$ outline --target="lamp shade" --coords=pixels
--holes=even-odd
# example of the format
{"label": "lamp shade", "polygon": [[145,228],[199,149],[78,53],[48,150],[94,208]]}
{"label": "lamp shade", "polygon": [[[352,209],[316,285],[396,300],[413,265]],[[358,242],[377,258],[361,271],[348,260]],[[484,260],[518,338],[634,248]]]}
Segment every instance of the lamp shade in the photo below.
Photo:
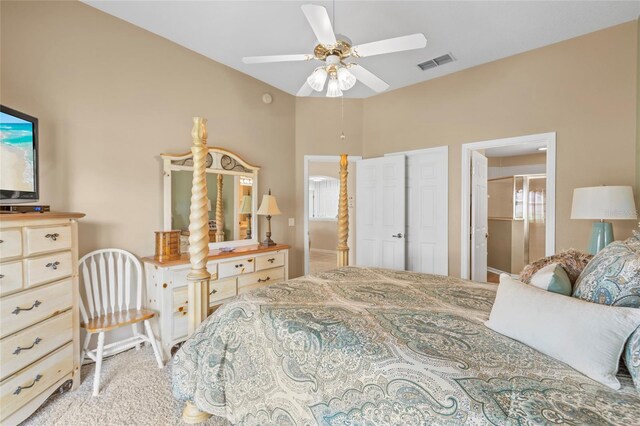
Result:
{"label": "lamp shade", "polygon": [[262,202],[257,212],[258,215],[265,215],[270,216],[279,215],[282,213],[278,207],[275,196],[268,194],[270,195],[263,195]]}
{"label": "lamp shade", "polygon": [[252,197],[249,195],[243,195],[240,210],[240,214],[251,214],[252,212]]}
{"label": "lamp shade", "polygon": [[600,186],[594,187],[574,188],[571,217],[573,219],[585,219],[600,220],[611,219],[616,220],[636,219],[637,215],[631,186]]}

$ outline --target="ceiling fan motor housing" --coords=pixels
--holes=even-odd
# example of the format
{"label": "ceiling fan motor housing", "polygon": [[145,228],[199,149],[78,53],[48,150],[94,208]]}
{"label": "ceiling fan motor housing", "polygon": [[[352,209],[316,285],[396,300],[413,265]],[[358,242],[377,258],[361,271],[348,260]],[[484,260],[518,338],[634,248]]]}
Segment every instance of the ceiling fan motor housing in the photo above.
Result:
{"label": "ceiling fan motor housing", "polygon": [[342,60],[350,56],[351,54],[351,42],[344,40],[337,40],[336,45],[332,46],[326,46],[322,44],[318,44],[314,49],[314,56],[319,60],[326,60],[328,56],[336,55]]}

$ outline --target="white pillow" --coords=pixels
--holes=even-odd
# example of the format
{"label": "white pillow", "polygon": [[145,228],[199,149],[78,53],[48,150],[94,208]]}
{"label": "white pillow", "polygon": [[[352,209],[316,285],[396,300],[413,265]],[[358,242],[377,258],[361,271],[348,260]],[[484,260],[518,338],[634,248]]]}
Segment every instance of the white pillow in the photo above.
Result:
{"label": "white pillow", "polygon": [[620,389],[620,384],[616,377],[619,361],[625,342],[630,335],[640,324],[640,309],[609,306],[592,303],[542,290],[512,279],[509,275],[502,274],[496,297],[489,319],[484,325],[495,331],[519,341],[541,352],[565,363],[589,377],[613,389]]}
{"label": "white pillow", "polygon": [[557,263],[552,263],[538,270],[530,279],[530,284],[538,288],[567,296],[570,296],[572,292],[572,284],[565,270]]}

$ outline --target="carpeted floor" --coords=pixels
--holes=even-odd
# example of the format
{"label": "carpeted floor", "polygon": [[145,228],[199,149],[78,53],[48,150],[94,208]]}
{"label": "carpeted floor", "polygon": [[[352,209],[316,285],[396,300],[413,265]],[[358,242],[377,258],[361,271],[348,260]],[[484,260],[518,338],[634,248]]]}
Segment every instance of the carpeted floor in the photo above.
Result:
{"label": "carpeted floor", "polygon": [[[158,368],[150,347],[144,347],[140,351],[130,350],[107,359],[103,363],[100,395],[92,398],[92,391],[94,364],[82,366],[82,384],[76,391],[53,395],[44,405],[21,425],[26,426],[58,425],[62,426],[89,425],[185,425],[181,420],[182,404],[172,398],[171,389],[170,367]],[[205,425],[227,426],[228,422],[219,418],[211,418]]]}

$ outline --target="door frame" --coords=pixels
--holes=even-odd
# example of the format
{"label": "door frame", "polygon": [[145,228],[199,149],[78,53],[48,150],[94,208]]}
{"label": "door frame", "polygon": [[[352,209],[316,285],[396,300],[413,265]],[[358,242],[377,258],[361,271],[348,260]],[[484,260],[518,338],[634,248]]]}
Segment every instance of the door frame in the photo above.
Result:
{"label": "door frame", "polygon": [[[414,150],[396,152],[384,154],[384,156],[403,155],[406,157],[423,154],[432,153],[437,153],[439,152],[444,153],[446,160],[444,166],[444,178],[446,190],[446,202],[444,207],[445,211],[444,227],[445,231],[444,246],[444,250],[447,255],[447,260],[445,268],[445,275],[448,275],[449,269],[448,265],[449,251],[449,223],[448,216],[449,210],[448,208],[449,200],[449,147],[447,145],[430,148],[426,148]],[[404,177],[408,179],[408,175]],[[407,251],[406,255],[408,255]]]}
{"label": "door frame", "polygon": [[[303,182],[304,204],[303,230],[304,246],[304,275],[309,275],[309,162],[335,162],[338,167],[340,160],[340,155],[304,155],[303,162]],[[347,160],[348,158],[349,163],[354,163],[362,159],[362,156],[356,156],[348,155]],[[355,218],[350,217],[349,230],[355,229]],[[356,248],[354,247],[350,247],[350,252]],[[353,240],[353,245],[355,245],[355,237]]]}
{"label": "door frame", "polygon": [[466,279],[470,278],[471,239],[470,235],[471,221],[470,213],[471,201],[471,178],[470,174],[471,162],[471,151],[492,148],[511,146],[526,143],[546,143],[547,148],[546,155],[546,172],[547,180],[546,184],[547,200],[546,226],[545,233],[545,254],[549,256],[555,254],[556,220],[556,132],[544,133],[466,143],[461,146],[462,161],[461,174],[461,247],[460,253],[461,261],[461,278]]}

